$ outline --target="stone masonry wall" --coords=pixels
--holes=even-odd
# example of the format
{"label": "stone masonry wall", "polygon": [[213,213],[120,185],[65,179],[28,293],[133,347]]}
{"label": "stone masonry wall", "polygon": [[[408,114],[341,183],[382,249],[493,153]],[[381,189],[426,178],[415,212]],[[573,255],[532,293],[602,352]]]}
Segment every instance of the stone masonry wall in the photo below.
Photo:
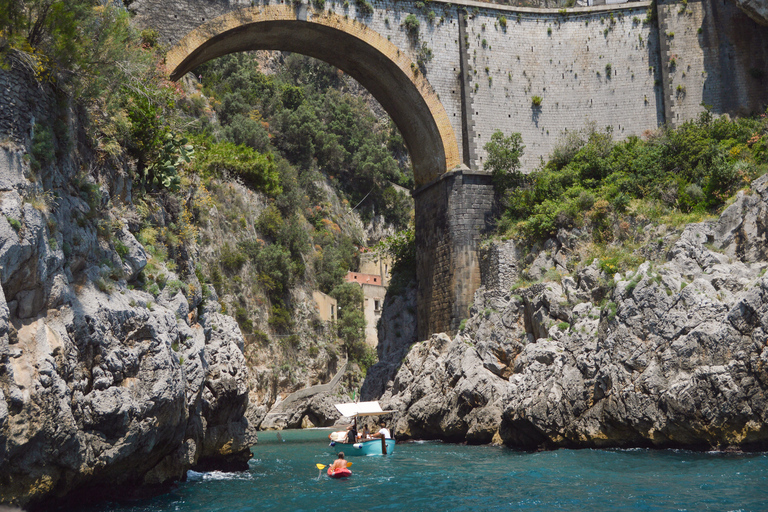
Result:
{"label": "stone masonry wall", "polygon": [[[610,128],[618,139],[654,128],[663,121],[663,103],[657,89],[658,48],[657,33],[651,24],[643,23],[647,7],[644,3],[637,7],[611,11],[580,12],[564,15],[556,12],[512,13],[483,9],[470,20],[467,42],[471,57],[471,75],[476,131],[473,135],[478,157],[472,164],[473,168],[482,169],[486,153],[483,148],[494,131],[520,132],[526,146],[523,161],[524,169],[530,170],[546,157],[565,129],[578,129],[593,121],[599,129]],[[533,104],[533,96],[542,98],[540,107]],[[506,15],[506,28],[498,21],[502,14]]]}
{"label": "stone masonry wall", "polygon": [[439,180],[434,184],[415,194],[415,233],[416,257],[418,339],[425,339],[433,332],[440,332],[451,324],[452,286],[454,264],[447,219],[449,187],[447,182],[452,179],[453,173],[449,173],[448,177]]}
{"label": "stone masonry wall", "polygon": [[477,248],[480,238],[491,226],[490,214],[494,199],[492,183],[489,174],[473,172],[465,169],[450,172],[435,182],[415,192],[417,271],[418,286],[417,309],[419,339],[426,339],[432,332],[450,331],[456,332],[462,319],[467,318],[475,290],[480,286],[480,268],[477,252]]}
{"label": "stone masonry wall", "polygon": [[55,97],[52,90],[36,81],[32,69],[18,55],[10,54],[8,62],[12,72],[0,74],[0,94],[8,108],[0,109],[0,130],[5,140],[0,140],[0,144],[10,142],[24,146],[29,143],[33,134],[33,125],[37,122],[49,123],[53,120],[47,119],[52,113],[57,111]]}
{"label": "stone masonry wall", "polygon": [[664,89],[668,98],[665,117],[672,125],[678,125],[697,116],[704,108],[701,103],[711,106],[714,113],[745,114],[765,107],[768,100],[768,27],[760,26],[734,5],[731,0],[689,0],[686,5],[668,0],[660,0],[658,6],[659,28],[662,46],[662,65]]}
{"label": "stone masonry wall", "polygon": [[[427,77],[448,114],[459,148],[464,148],[464,162],[481,171],[486,154],[483,148],[494,131],[521,132],[525,146],[524,170],[531,170],[548,155],[565,128],[575,130],[593,122],[599,129],[610,129],[618,139],[641,134],[668,121],[678,123],[695,118],[706,102],[717,114],[754,110],[768,101],[766,82],[768,28],[757,25],[728,0],[690,0],[686,5],[668,0],[659,0],[658,23],[647,15],[652,3],[645,1],[562,10],[506,6],[463,0],[426,2],[421,10],[414,1],[372,0],[373,13],[365,14],[355,2],[325,1],[324,9],[362,22],[384,36],[416,62],[429,49],[433,57],[425,64]],[[138,0],[132,5],[138,11],[138,23],[158,28],[164,41],[171,45],[200,24],[237,8],[282,3],[286,0],[263,0],[254,4],[249,0]],[[461,51],[468,59],[468,86],[463,103],[468,140],[465,147],[462,130]],[[419,19],[418,37],[411,37],[402,23],[410,13]],[[460,12],[466,23],[463,45],[459,24]],[[540,106],[533,105],[533,95],[543,98]],[[674,56],[677,65],[670,71],[669,62]]]}

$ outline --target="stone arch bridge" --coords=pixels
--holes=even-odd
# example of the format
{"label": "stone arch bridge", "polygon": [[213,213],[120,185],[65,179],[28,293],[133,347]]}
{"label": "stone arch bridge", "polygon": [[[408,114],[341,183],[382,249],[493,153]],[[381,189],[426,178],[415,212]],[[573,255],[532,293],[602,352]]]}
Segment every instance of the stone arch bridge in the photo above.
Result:
{"label": "stone arch bridge", "polygon": [[[464,0],[420,2],[408,0],[139,0],[133,3],[139,25],[156,29],[167,48],[167,68],[175,80],[204,62],[231,52],[262,49],[293,51],[318,58],[340,68],[366,87],[387,111],[403,135],[413,163],[415,183],[419,337],[423,340],[433,332],[457,330],[480,283],[476,243],[488,227],[494,198],[489,176],[483,172],[484,146],[494,131],[520,132],[526,145],[524,165],[529,170],[551,150],[564,128],[578,129],[590,123],[612,130],[617,138],[641,134],[666,122],[676,124],[696,117],[706,103],[717,113],[733,113],[756,108],[768,102],[768,90],[762,82],[768,63],[768,29],[757,25],[726,0],[690,0],[685,4],[658,0],[656,9],[647,1],[559,10],[513,7]],[[532,102],[533,95],[543,98],[539,106]]]}

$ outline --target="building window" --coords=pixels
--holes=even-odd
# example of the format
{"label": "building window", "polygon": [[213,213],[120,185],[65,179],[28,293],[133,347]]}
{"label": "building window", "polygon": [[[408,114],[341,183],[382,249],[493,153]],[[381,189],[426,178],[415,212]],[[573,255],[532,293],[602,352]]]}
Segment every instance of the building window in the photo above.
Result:
{"label": "building window", "polygon": [[379,300],[375,300],[374,303],[375,311],[379,311],[380,309],[380,302]]}

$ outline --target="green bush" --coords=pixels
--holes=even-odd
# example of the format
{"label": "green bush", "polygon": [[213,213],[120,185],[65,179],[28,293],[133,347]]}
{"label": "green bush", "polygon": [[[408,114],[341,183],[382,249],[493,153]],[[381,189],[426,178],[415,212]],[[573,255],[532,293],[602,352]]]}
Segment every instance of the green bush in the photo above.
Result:
{"label": "green bush", "polygon": [[52,164],[55,158],[55,154],[52,131],[48,126],[40,124],[35,124],[30,155],[30,165],[33,171],[38,171]]}
{"label": "green bush", "polygon": [[343,340],[349,354],[354,353],[358,343],[364,342],[366,321],[362,310],[364,298],[362,287],[356,283],[345,283],[336,286],[329,294],[337,300],[339,311],[337,323],[338,335]]}
{"label": "green bush", "polygon": [[225,243],[222,248],[220,261],[221,267],[230,273],[238,273],[248,259],[246,257],[241,251],[235,250],[227,243]]}
{"label": "green bush", "polygon": [[223,132],[225,137],[237,145],[242,145],[247,146],[261,153],[266,153],[269,149],[270,145],[269,134],[263,123],[258,121],[245,114],[236,114],[224,128]]}
{"label": "green bush", "polygon": [[282,191],[276,166],[272,155],[259,153],[250,147],[229,142],[221,142],[207,145],[203,147],[197,160],[194,165],[195,169],[205,176],[220,177],[230,175],[240,177],[245,184],[270,196],[278,196]]}
{"label": "green bush", "polygon": [[412,37],[418,37],[419,30],[420,26],[420,22],[418,18],[413,14],[408,14],[405,18],[402,24],[408,34]]}
{"label": "green bush", "polygon": [[294,323],[291,317],[290,311],[286,308],[282,302],[278,302],[272,305],[268,322],[271,328],[277,332],[281,332],[285,333],[290,331],[293,327]]}
{"label": "green bush", "polygon": [[371,15],[374,11],[373,6],[366,0],[355,0],[355,2],[359,12],[364,15]]}
{"label": "green bush", "polygon": [[147,189],[155,188],[160,189],[167,189],[171,191],[177,191],[181,182],[178,172],[180,167],[191,162],[195,151],[186,138],[176,136],[171,133],[166,133],[163,142],[155,159],[139,171],[142,185]]}
{"label": "green bush", "polygon": [[253,324],[248,314],[247,310],[243,307],[237,307],[235,314],[235,318],[241,330],[245,334],[249,334],[253,333]]}
{"label": "green bush", "polygon": [[274,240],[278,240],[283,229],[284,223],[283,219],[279,210],[274,204],[271,204],[261,212],[256,222],[256,227],[260,233]]}
{"label": "green bush", "polygon": [[590,225],[595,241],[606,242],[613,240],[615,228],[631,208],[633,201],[657,202],[681,212],[712,212],[723,206],[726,199],[741,187],[746,186],[766,168],[764,155],[759,145],[768,129],[768,122],[763,118],[748,118],[731,121],[721,118],[715,119],[706,111],[698,120],[685,123],[677,128],[662,128],[645,141],[633,136],[621,142],[614,142],[610,131],[597,131],[593,125],[577,132],[567,132],[553,150],[550,160],[546,164],[523,178],[520,185],[509,190],[504,198],[504,212],[499,226],[525,237],[540,238],[552,236],[558,229]]}
{"label": "green bush", "polygon": [[21,222],[17,219],[10,217],[6,217],[7,220],[12,228],[18,233],[19,233],[22,227],[22,226]]}
{"label": "green bush", "polygon": [[290,258],[290,254],[286,248],[276,244],[268,244],[258,253],[258,257],[256,263],[256,267],[259,282],[273,302],[281,300],[284,293],[294,282],[296,273],[296,268]]}
{"label": "green bush", "polygon": [[114,244],[117,254],[121,257],[119,258],[124,259],[127,255],[129,251],[129,249],[125,244],[118,240]]}
{"label": "green bush", "polygon": [[521,133],[513,133],[506,138],[500,130],[492,133],[491,140],[483,146],[487,153],[487,158],[484,164],[484,170],[491,172],[495,191],[500,194],[504,194],[508,188],[521,185],[523,181],[523,175],[519,172],[521,158],[525,147],[522,143]]}

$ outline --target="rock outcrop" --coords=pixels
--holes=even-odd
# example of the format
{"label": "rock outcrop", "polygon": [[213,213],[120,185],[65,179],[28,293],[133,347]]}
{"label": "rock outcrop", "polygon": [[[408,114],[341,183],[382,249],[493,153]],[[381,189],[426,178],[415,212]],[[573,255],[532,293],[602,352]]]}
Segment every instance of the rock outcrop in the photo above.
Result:
{"label": "rock outcrop", "polygon": [[[65,155],[52,162],[37,162],[40,167],[33,175],[27,149],[34,130],[50,122],[56,103],[51,91],[38,84],[24,66],[13,61],[10,71],[0,70],[0,127],[5,129],[0,146],[0,382],[0,502],[34,508],[64,500],[91,499],[156,488],[185,477],[191,467],[244,467],[256,438],[244,416],[248,403],[248,375],[243,354],[243,339],[235,320],[221,313],[214,296],[205,302],[192,272],[193,287],[168,286],[153,293],[139,290],[134,281],[147,264],[147,252],[128,228],[133,222],[126,207],[126,218],[115,216],[120,210],[106,206],[109,200],[119,204],[130,196],[130,183],[120,169],[100,169],[114,175],[101,186],[90,175],[79,172],[87,156]],[[169,269],[168,283],[182,281]]]}
{"label": "rock outcrop", "polygon": [[[571,275],[517,289],[509,289],[523,264],[513,241],[487,248],[483,287],[479,288],[466,326],[452,339],[442,333],[414,345],[380,396],[386,407],[396,409],[395,433],[402,438],[437,438],[475,443],[495,442],[526,449],[565,447],[681,447],[697,449],[768,449],[768,176],[761,177],[715,220],[689,225],[677,233],[662,226],[647,226],[644,253],[663,257],[643,263],[632,273],[609,275],[597,260]],[[564,232],[547,243],[550,270],[565,269],[578,244],[578,238]]]}
{"label": "rock outcrop", "polygon": [[395,285],[391,284],[385,297],[382,315],[378,326],[377,363],[368,369],[365,379],[361,388],[361,400],[375,400],[383,394],[387,385],[395,376],[402,361],[412,344],[417,341],[416,304],[416,280],[412,280],[404,286]]}
{"label": "rock outcrop", "polygon": [[747,14],[748,16],[761,25],[768,26],[768,1],[764,0],[734,0],[737,6]]}

